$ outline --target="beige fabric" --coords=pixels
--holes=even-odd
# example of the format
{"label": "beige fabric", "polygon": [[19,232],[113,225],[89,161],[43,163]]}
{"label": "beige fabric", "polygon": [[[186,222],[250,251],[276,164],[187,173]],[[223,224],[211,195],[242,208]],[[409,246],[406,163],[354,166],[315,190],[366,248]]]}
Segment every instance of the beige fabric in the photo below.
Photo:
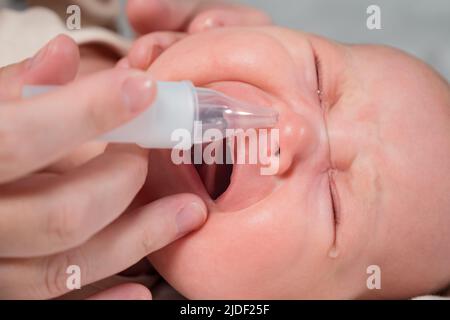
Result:
{"label": "beige fabric", "polygon": [[143,285],[149,288],[154,287],[159,280],[159,276],[155,274],[156,275],[144,275],[135,277],[113,276],[108,278],[86,286],[79,290],[75,290],[57,299],[60,300],[83,300],[88,298],[105,290],[122,284],[129,283],[134,283]]}
{"label": "beige fabric", "polygon": [[86,286],[79,290],[75,290],[61,297],[57,298],[57,300],[84,300],[107,289],[114,287],[121,284],[130,283],[134,283],[143,285],[150,289],[152,294],[153,300],[184,300],[185,298],[178,293],[159,276],[155,274],[153,275],[144,275],[135,277],[113,276],[108,278]]}
{"label": "beige fabric", "polygon": [[415,300],[450,300],[450,297],[440,296],[434,296],[428,295],[430,296],[423,296],[416,298],[412,299]]}
{"label": "beige fabric", "polygon": [[126,54],[130,45],[129,41],[113,32],[103,28],[97,27],[88,27],[73,31],[68,30],[57,14],[46,8],[35,7],[25,11],[17,11],[6,9],[0,9],[0,67],[21,61],[33,55],[50,40],[59,34],[65,34],[73,38],[77,43],[81,45],[93,43],[106,46],[121,56]]}
{"label": "beige fabric", "polygon": [[418,297],[413,300],[450,300],[450,287],[447,288],[447,289],[440,292],[439,295],[430,295]]}

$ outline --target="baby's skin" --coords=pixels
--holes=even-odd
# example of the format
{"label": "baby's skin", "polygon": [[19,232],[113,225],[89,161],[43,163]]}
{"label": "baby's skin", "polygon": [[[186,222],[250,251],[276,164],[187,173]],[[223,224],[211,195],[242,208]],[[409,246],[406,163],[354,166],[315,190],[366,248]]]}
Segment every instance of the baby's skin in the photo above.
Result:
{"label": "baby's skin", "polygon": [[[188,298],[257,298],[293,299],[314,298],[405,298],[435,292],[450,284],[450,85],[424,63],[397,50],[381,46],[361,45],[344,45],[313,35],[276,27],[226,28],[185,37],[164,51],[147,69],[158,80],[191,80],[198,86],[213,88],[244,101],[276,109],[280,114],[280,170],[275,176],[261,176],[258,166],[235,164],[229,188],[218,200],[212,200],[193,165],[172,165],[169,152],[151,151],[149,179],[141,195],[146,201],[177,193],[195,193],[204,199],[210,211],[209,219],[203,228],[150,256],[150,260],[167,281]],[[367,286],[368,268],[375,265],[381,269],[381,289],[369,290]],[[130,54],[131,59],[153,44],[150,38],[137,42]],[[167,34],[168,40],[182,37]]]}

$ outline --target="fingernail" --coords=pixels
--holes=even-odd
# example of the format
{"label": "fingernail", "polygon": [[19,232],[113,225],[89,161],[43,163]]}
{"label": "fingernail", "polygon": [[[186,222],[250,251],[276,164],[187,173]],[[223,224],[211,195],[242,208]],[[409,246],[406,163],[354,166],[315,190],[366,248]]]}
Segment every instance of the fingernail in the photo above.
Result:
{"label": "fingernail", "polygon": [[122,97],[124,106],[132,113],[142,110],[148,107],[153,101],[153,96],[152,87],[154,84],[154,82],[149,75],[143,73],[138,75],[132,76],[125,81],[122,86]]}
{"label": "fingernail", "polygon": [[204,207],[200,204],[193,202],[184,207],[178,214],[176,218],[177,228],[178,226],[178,235],[179,237],[183,236],[192,231],[198,228],[205,222],[206,216],[206,212]]}
{"label": "fingernail", "polygon": [[30,69],[32,69],[42,63],[45,59],[49,50],[53,43],[53,40],[52,40],[49,42],[42,48],[30,59],[28,67]]}
{"label": "fingernail", "polygon": [[224,22],[219,20],[216,18],[209,17],[204,21],[203,26],[204,31],[205,31],[213,29],[220,28],[224,27]]}

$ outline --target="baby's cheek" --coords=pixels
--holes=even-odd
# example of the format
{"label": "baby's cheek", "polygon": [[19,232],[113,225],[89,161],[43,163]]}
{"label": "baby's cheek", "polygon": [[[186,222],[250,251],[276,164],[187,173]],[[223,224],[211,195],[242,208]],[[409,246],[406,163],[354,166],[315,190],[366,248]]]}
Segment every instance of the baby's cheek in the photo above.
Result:
{"label": "baby's cheek", "polygon": [[151,261],[164,278],[186,297],[193,299],[222,299],[295,298],[305,288],[310,288],[322,273],[320,260],[326,256],[323,243],[328,240],[320,240],[321,230],[314,225],[308,206],[298,201],[293,202],[293,189],[278,193],[272,200],[243,211],[223,214],[211,214],[206,225],[197,232],[150,256]]}
{"label": "baby's cheek", "polygon": [[194,234],[152,255],[150,259],[160,273],[178,290],[188,298],[200,299],[205,298],[211,299],[222,298],[248,298],[258,294],[259,290],[265,287],[264,283],[274,277],[279,264],[283,264],[278,255],[287,249],[281,245],[285,234],[281,236],[270,225],[274,215],[270,212],[262,212],[259,216],[236,212],[222,215],[211,216],[205,227]]}

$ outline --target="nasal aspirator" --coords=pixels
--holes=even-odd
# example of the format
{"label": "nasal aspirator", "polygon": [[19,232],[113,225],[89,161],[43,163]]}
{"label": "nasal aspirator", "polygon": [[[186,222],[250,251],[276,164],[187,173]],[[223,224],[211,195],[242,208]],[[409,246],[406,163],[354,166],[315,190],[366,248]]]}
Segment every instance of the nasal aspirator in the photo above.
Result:
{"label": "nasal aspirator", "polygon": [[[203,131],[210,129],[217,129],[226,137],[225,132],[229,129],[271,128],[275,126],[278,121],[278,114],[275,110],[265,107],[252,105],[237,100],[215,90],[195,87],[189,80],[179,82],[157,82],[157,95],[154,103],[141,114],[126,124],[113,130],[100,138],[103,141],[114,143],[132,143],[148,149],[169,149],[180,146],[178,141],[173,139],[172,134],[177,130],[185,130],[190,133],[192,142],[190,146],[184,145],[181,149],[188,149],[197,143],[212,142],[202,140],[203,134],[199,135],[194,129],[195,123],[201,123]],[[56,90],[59,86],[25,86],[23,90],[23,97],[26,98]]]}

